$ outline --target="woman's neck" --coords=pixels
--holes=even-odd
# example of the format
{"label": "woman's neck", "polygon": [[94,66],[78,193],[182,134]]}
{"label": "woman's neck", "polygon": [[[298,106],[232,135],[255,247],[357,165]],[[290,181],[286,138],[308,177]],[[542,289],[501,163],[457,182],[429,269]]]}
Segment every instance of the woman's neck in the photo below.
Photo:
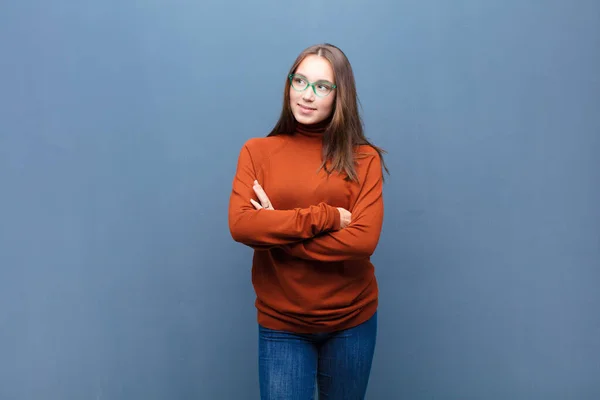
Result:
{"label": "woman's neck", "polygon": [[298,133],[307,136],[322,136],[325,131],[331,122],[330,118],[321,121],[313,124],[303,124],[296,121],[296,133]]}

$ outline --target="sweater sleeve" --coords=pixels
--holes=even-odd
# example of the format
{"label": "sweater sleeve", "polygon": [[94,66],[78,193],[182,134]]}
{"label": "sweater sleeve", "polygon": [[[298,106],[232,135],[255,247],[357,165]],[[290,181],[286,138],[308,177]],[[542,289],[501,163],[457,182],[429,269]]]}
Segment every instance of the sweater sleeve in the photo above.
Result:
{"label": "sweater sleeve", "polygon": [[253,189],[253,182],[257,178],[256,169],[247,143],[242,149],[239,156],[236,174],[234,178],[230,197],[228,218],[230,232],[234,240],[254,248],[262,250],[311,238],[321,233],[340,228],[340,213],[336,208],[323,203],[305,208],[299,208],[291,210],[256,210],[249,200],[256,197]]}
{"label": "sweater sleeve", "polygon": [[382,189],[383,183],[381,160],[376,153],[369,163],[367,171],[362,183],[358,197],[354,205],[350,211],[352,215],[351,223],[345,228],[334,232],[329,232],[304,241],[283,246],[282,249],[293,256],[304,259],[328,262],[362,259],[368,258],[373,254],[378,243],[382,227],[384,210]]}

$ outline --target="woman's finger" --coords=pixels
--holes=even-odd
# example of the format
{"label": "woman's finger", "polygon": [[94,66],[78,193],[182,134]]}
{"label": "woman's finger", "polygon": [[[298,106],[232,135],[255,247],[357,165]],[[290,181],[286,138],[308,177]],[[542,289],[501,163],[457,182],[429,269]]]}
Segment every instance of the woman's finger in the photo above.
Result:
{"label": "woman's finger", "polygon": [[268,197],[264,190],[256,180],[255,183],[253,187],[253,189],[259,200],[262,206],[269,209],[273,208],[269,198]]}
{"label": "woman's finger", "polygon": [[253,189],[259,200],[264,207],[266,202],[267,204],[269,201],[268,197],[264,191],[264,190],[257,182],[253,187]]}
{"label": "woman's finger", "polygon": [[250,199],[250,200],[252,204],[257,210],[263,208],[262,205],[261,205],[253,199]]}

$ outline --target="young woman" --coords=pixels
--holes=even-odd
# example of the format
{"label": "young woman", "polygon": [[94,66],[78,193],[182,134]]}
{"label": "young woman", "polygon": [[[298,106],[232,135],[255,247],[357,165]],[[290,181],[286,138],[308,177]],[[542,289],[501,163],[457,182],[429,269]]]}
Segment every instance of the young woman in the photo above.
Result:
{"label": "young woman", "polygon": [[382,173],[382,151],[365,138],[358,109],[355,83],[351,65],[343,52],[332,44],[310,46],[298,56],[286,78],[283,107],[279,120],[268,137],[247,140],[240,153],[229,204],[229,227],[234,240],[254,248],[252,279],[256,294],[259,331],[259,378],[262,399],[293,400],[312,400],[316,381],[322,398],[330,400],[346,400],[363,399],[367,388],[376,339],[377,323],[378,287],[370,258],[378,243],[383,220]]}

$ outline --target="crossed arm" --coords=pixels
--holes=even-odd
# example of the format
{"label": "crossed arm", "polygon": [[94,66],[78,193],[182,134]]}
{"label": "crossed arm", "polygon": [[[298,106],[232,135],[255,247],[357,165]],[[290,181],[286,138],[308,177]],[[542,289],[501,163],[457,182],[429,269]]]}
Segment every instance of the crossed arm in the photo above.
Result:
{"label": "crossed arm", "polygon": [[[295,257],[328,262],[369,258],[373,253],[379,240],[383,219],[382,173],[380,160],[377,155],[373,155],[366,166],[366,173],[361,176],[361,186],[356,200],[351,210],[351,222],[345,227],[339,219],[346,216],[343,209],[338,209],[323,203],[306,209],[286,210],[274,210],[268,196],[256,181],[254,169],[249,151],[245,147],[241,153],[230,202],[229,219],[231,232],[234,239],[257,249],[266,249],[278,247]],[[259,202],[252,199],[255,195]]]}
{"label": "crossed arm", "polygon": [[291,210],[256,209],[250,201],[256,196],[254,188],[256,176],[254,164],[249,149],[245,145],[239,156],[237,170],[233,183],[229,206],[229,228],[233,239],[256,249],[265,249],[288,244],[311,238],[321,233],[341,229],[340,212],[337,208],[324,203],[304,208],[298,208]]}

